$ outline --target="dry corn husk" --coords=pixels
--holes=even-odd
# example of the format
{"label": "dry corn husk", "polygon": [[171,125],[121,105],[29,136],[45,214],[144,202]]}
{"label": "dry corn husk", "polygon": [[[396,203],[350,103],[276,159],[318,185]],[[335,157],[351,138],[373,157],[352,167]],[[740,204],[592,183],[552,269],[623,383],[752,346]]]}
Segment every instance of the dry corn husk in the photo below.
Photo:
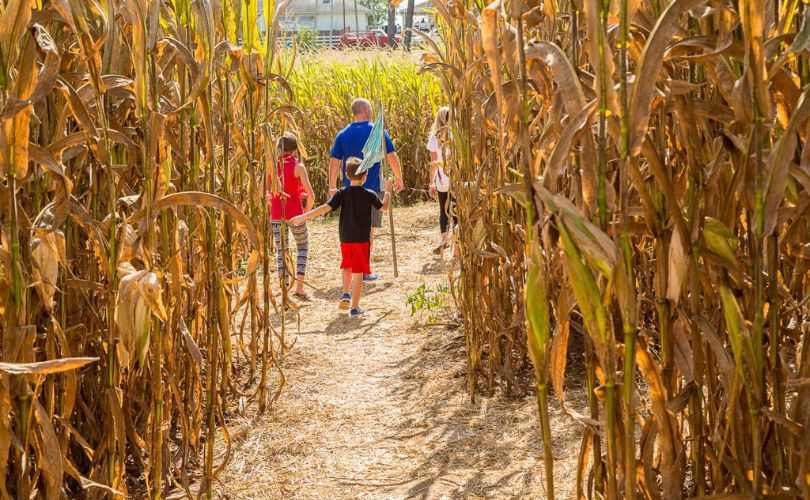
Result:
{"label": "dry corn husk", "polygon": [[119,330],[118,349],[119,362],[123,365],[131,369],[137,360],[142,367],[146,355],[149,350],[149,342],[151,327],[151,313],[164,322],[168,320],[168,314],[162,300],[162,283],[157,273],[144,270],[136,270],[128,261],[119,266],[118,272],[124,277],[120,280],[115,309],[115,320]]}
{"label": "dry corn husk", "polygon": [[32,273],[36,290],[47,311],[52,311],[54,306],[54,298],[58,276],[59,264],[66,265],[65,235],[61,230],[49,231],[39,230],[35,232],[36,236],[32,238],[30,243],[33,266]]}

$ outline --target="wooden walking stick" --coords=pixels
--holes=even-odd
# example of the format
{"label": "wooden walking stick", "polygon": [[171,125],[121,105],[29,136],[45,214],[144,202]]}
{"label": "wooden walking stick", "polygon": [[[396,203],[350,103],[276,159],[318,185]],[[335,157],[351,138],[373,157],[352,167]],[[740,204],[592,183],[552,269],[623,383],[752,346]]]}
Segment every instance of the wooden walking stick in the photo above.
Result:
{"label": "wooden walking stick", "polygon": [[[379,114],[375,120],[372,130],[363,148],[363,164],[357,172],[365,172],[374,164],[380,161],[380,180],[384,179],[383,172],[383,164],[387,164],[388,147],[385,137],[383,110],[381,103],[377,100],[377,106],[379,110]],[[391,234],[391,242],[394,270],[394,276],[398,278],[398,267],[394,224],[393,217],[393,192],[391,195],[391,203],[389,207],[389,222]]]}
{"label": "wooden walking stick", "polygon": [[[393,197],[394,193],[392,191],[391,196],[391,200],[388,211],[389,217],[389,222],[391,238],[392,260],[393,260],[394,276],[396,279],[398,276],[398,267],[396,247],[395,231],[393,213]],[[383,130],[383,148],[384,152],[383,161],[386,166],[387,164],[387,157],[388,151]],[[381,174],[383,170],[381,165]]]}

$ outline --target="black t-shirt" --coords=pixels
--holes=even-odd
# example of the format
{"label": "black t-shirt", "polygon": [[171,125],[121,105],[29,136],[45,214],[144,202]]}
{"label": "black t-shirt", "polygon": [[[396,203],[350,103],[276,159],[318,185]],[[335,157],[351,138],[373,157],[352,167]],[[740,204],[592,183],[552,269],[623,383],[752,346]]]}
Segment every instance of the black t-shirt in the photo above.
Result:
{"label": "black t-shirt", "polygon": [[384,204],[375,193],[361,186],[349,186],[338,190],[335,194],[327,203],[333,211],[340,207],[339,226],[340,243],[366,243],[370,241],[372,207],[380,210]]}

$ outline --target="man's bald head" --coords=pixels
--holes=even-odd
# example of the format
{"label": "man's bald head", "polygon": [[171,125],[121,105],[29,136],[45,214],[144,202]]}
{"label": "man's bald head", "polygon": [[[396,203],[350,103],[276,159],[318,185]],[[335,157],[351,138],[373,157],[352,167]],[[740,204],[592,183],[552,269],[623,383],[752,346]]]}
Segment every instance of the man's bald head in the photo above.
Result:
{"label": "man's bald head", "polygon": [[372,116],[373,111],[371,104],[367,99],[363,98],[357,98],[352,101],[351,108],[355,121],[370,121]]}

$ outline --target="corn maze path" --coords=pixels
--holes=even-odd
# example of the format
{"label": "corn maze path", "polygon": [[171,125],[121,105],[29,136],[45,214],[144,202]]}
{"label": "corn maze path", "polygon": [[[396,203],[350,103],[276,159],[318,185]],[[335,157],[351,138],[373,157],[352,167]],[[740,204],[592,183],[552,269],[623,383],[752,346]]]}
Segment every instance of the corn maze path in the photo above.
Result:
{"label": "corn maze path", "polygon": [[[478,396],[473,404],[465,391],[464,338],[460,330],[447,327],[445,316],[430,323],[427,312],[412,315],[407,299],[423,283],[431,289],[448,280],[441,261],[430,253],[438,238],[436,204],[428,203],[395,210],[400,277],[393,278],[388,227],[384,228],[376,239],[371,268],[380,274],[380,281],[367,286],[361,305],[367,310],[364,319],[351,319],[336,307],[340,293],[338,267],[337,219],[310,222],[310,260],[307,277],[318,291],[310,290],[313,300],[301,309],[300,333],[293,322],[289,327],[289,341],[294,343],[284,362],[285,388],[268,415],[234,415],[229,424],[233,447],[231,461],[216,483],[217,498],[545,498],[542,452],[533,397]],[[570,497],[581,432],[555,403],[552,407],[555,462],[559,499]]]}

